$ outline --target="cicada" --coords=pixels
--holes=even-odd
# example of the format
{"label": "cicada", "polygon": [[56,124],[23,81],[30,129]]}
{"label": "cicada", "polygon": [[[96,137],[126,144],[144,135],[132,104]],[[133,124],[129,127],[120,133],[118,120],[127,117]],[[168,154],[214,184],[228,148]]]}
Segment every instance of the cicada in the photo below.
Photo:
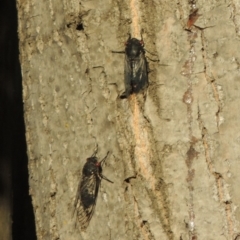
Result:
{"label": "cicada", "polygon": [[79,183],[75,200],[74,205],[74,212],[76,211],[78,221],[80,225],[81,230],[84,231],[86,230],[94,213],[94,211],[96,204],[99,190],[102,179],[107,180],[109,182],[114,183],[102,174],[102,166],[107,157],[109,153],[99,162],[97,157],[95,155],[96,151],[90,158],[87,158],[86,162],[83,167],[81,179]]}
{"label": "cicada", "polygon": [[139,40],[135,38],[131,38],[131,36],[129,33],[129,37],[126,43],[125,51],[119,51],[121,52],[113,51],[111,52],[116,53],[125,53],[124,70],[124,75],[125,91],[121,94],[120,98],[127,98],[130,94],[135,93],[137,93],[146,86],[148,85],[148,76],[147,61],[145,55],[144,44],[143,39]]}

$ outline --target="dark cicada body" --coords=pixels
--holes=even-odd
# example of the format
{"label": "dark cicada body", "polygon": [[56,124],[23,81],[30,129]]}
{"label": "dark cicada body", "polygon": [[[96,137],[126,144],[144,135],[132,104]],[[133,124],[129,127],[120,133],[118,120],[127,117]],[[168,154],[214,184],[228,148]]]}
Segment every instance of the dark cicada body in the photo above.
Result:
{"label": "dark cicada body", "polygon": [[131,38],[131,36],[129,36],[129,38],[127,42],[126,41],[125,56],[124,70],[125,86],[125,91],[121,96],[121,98],[127,98],[130,94],[135,93],[137,93],[147,85],[148,83],[147,61],[146,60],[143,41],[135,38]]}
{"label": "dark cicada body", "polygon": [[102,165],[105,160],[107,156],[101,161],[99,163],[97,157],[93,156],[89,158],[88,157],[87,161],[84,166],[82,172],[82,177],[78,187],[76,198],[74,204],[77,214],[77,218],[80,224],[80,227],[82,231],[86,230],[93,215],[96,204],[99,188],[100,188],[101,180],[104,179],[112,183],[114,183],[108,179],[104,176],[102,174]]}

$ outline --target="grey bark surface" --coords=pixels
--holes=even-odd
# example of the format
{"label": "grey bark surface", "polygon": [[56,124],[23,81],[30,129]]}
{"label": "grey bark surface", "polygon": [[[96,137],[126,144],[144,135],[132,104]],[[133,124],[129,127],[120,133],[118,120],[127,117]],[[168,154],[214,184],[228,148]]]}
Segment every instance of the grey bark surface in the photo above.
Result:
{"label": "grey bark surface", "polygon": [[[141,1],[115,1],[99,0],[86,1],[59,0],[43,1],[30,0],[18,1],[20,56],[23,78],[26,132],[28,146],[30,191],[33,202],[38,239],[112,239],[116,240],[155,239],[204,239],[213,240],[238,239],[240,214],[239,207],[240,198],[239,183],[240,142],[239,111],[240,56],[239,47],[240,7],[237,0],[227,1],[159,1],[155,0]],[[136,8],[139,15],[139,25],[143,32],[145,48],[159,57],[160,63],[149,61],[149,85],[148,89],[125,100],[119,99],[119,95],[124,91],[124,55],[111,53],[112,50],[122,51],[129,32],[133,34],[135,27],[132,17]],[[97,144],[100,148],[97,155],[101,160],[109,150],[111,152],[102,171],[114,184],[102,181],[95,213],[86,232],[81,232],[72,214],[74,200],[82,169],[87,157],[92,155]],[[188,21],[189,15],[194,8],[198,8],[199,17],[194,26]],[[185,31],[187,21],[191,30]],[[146,56],[153,58],[147,51]]]}

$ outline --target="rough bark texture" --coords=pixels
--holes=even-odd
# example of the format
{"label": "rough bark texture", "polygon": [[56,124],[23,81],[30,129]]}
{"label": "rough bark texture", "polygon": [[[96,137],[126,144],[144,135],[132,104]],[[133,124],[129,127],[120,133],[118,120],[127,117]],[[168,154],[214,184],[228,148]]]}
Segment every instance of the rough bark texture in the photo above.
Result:
{"label": "rough bark texture", "polygon": [[[239,190],[240,132],[239,122],[240,44],[240,6],[237,0],[227,1],[189,1],[129,0],[57,1],[18,0],[18,4],[21,59],[24,93],[26,132],[28,148],[30,181],[30,190],[34,207],[38,239],[115,239],[157,239],[209,239],[238,239],[240,214],[239,206],[240,198]],[[92,155],[97,143],[99,147],[98,157],[103,158],[109,149],[111,153],[102,172],[115,183],[102,182],[95,213],[85,234],[74,226],[76,218],[72,217],[73,205],[77,187],[86,158]],[[149,77],[150,84],[146,92],[130,96],[128,100],[120,100],[118,96],[124,91],[123,70],[124,55],[110,53],[112,49],[122,51],[129,32],[135,37],[140,38],[141,28],[146,49],[156,54],[162,62],[158,63],[149,61],[150,72]],[[197,7],[199,12],[188,17]]]}

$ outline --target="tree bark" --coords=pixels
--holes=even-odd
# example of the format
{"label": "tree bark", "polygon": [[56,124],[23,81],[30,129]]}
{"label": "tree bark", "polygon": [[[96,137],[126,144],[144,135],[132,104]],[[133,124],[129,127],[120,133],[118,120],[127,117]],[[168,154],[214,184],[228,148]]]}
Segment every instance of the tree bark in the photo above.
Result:
{"label": "tree bark", "polygon": [[[57,1],[18,0],[20,51],[20,56],[23,78],[26,132],[29,158],[30,190],[33,202],[38,239],[178,239],[219,239],[238,239],[240,214],[238,205],[240,201],[239,182],[240,141],[239,112],[239,35],[239,14],[240,8],[237,1],[159,1],[155,0],[141,1],[134,0],[126,1]],[[86,232],[81,232],[76,220],[72,215],[74,200],[85,159],[92,155],[97,144],[99,148],[97,155],[101,160],[109,150],[110,153],[102,172],[115,183],[102,182],[94,215]],[[124,90],[124,55],[111,53],[112,50],[122,51],[129,32],[139,40],[142,32],[147,58],[160,58],[160,63],[149,61],[149,86],[147,90],[123,100],[118,97]],[[149,51],[157,55],[152,56]]]}

